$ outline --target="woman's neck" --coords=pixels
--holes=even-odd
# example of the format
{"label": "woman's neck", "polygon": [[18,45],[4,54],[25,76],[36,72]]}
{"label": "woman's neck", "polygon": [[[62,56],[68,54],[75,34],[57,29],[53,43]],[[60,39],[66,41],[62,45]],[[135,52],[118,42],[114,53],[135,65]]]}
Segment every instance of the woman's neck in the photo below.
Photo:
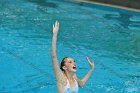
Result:
{"label": "woman's neck", "polygon": [[65,71],[64,73],[68,79],[72,79],[74,74],[76,73]]}

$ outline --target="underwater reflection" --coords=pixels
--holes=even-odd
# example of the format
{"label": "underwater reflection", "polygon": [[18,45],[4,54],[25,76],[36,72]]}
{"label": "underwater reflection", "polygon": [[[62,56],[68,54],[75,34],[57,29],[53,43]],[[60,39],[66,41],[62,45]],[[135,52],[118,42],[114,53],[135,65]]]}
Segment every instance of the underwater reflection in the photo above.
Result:
{"label": "underwater reflection", "polygon": [[25,1],[36,4],[38,7],[37,8],[42,11],[44,12],[48,10],[47,9],[48,7],[53,8],[57,8],[58,7],[57,4],[51,2],[47,2],[47,0],[25,0]]}
{"label": "underwater reflection", "polygon": [[139,23],[140,25],[140,22],[136,21],[131,21],[130,19],[134,16],[132,15],[124,14],[120,13],[118,17],[117,15],[117,17],[111,14],[107,14],[103,17],[109,20],[113,20],[111,19],[119,21],[121,26],[124,28],[129,29],[129,26],[132,26],[133,23],[133,27],[137,27],[138,25]]}
{"label": "underwater reflection", "polygon": [[132,16],[133,15],[121,14],[120,12],[119,16],[115,17],[115,16],[111,14],[107,14],[103,17],[109,20],[113,19],[114,21],[114,19],[119,21],[121,26],[125,27],[123,28],[128,28],[129,25],[132,24],[132,20],[131,22],[130,19]]}

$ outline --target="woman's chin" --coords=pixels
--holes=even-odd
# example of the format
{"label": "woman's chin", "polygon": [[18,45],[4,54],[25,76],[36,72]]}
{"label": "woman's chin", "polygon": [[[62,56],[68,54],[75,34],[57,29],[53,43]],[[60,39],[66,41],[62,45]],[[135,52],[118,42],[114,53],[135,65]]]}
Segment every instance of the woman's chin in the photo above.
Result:
{"label": "woman's chin", "polygon": [[75,69],[71,71],[74,73],[76,73],[76,69]]}
{"label": "woman's chin", "polygon": [[69,72],[76,73],[76,69],[70,69]]}

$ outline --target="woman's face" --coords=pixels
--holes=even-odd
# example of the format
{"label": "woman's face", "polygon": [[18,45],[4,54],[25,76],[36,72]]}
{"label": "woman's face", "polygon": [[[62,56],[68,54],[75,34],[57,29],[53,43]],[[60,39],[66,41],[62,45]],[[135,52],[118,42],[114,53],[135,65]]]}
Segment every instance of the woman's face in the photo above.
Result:
{"label": "woman's face", "polygon": [[66,58],[65,61],[65,69],[66,69],[71,72],[74,72],[75,74],[76,70],[76,64],[73,58]]}

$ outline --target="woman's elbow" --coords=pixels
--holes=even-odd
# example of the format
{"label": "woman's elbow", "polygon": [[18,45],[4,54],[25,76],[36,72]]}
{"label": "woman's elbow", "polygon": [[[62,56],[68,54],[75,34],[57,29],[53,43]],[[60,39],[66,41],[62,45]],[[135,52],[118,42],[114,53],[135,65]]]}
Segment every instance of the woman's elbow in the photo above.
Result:
{"label": "woman's elbow", "polygon": [[79,85],[81,88],[84,87],[85,83],[81,81]]}

